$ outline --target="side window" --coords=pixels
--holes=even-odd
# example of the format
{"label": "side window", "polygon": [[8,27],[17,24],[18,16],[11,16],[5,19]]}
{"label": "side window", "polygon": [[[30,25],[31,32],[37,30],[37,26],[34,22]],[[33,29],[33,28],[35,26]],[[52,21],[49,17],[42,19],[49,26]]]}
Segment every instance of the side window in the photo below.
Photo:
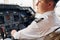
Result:
{"label": "side window", "polygon": [[60,21],[60,1],[58,1],[58,2],[55,9],[56,15],[59,19]]}

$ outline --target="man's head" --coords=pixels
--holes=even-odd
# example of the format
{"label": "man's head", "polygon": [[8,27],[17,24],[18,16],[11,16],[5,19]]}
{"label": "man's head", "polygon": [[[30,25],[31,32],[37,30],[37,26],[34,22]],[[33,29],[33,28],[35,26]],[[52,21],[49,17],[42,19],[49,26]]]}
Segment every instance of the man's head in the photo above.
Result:
{"label": "man's head", "polygon": [[56,3],[60,0],[38,0],[37,5],[36,3],[37,7],[37,12],[39,13],[43,13],[47,11],[51,11],[54,10],[54,9],[56,5]]}

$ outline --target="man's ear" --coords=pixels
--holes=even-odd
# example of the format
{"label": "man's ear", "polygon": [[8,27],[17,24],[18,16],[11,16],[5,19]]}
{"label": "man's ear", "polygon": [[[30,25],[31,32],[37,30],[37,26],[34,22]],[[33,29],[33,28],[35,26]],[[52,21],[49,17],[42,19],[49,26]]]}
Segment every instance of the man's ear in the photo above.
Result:
{"label": "man's ear", "polygon": [[48,4],[48,8],[50,8],[55,4],[53,2],[49,2]]}

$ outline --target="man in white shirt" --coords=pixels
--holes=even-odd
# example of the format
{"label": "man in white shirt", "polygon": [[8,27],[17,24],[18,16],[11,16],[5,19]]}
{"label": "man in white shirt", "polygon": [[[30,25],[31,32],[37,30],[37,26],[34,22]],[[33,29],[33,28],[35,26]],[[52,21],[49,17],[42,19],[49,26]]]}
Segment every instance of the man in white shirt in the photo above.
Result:
{"label": "man in white shirt", "polygon": [[[58,1],[59,0],[38,0],[37,5],[36,3],[37,7],[37,12],[35,16],[36,19],[26,28],[18,31],[18,32],[15,30],[12,31],[11,34],[15,39],[18,39],[23,40],[21,39],[28,40],[45,40],[48,39],[49,40],[46,36],[50,34],[50,33],[54,33],[56,31],[56,32],[56,33],[60,34],[60,28],[59,30],[60,27],[60,22],[56,16],[55,15],[54,9],[56,4]],[[58,29],[57,32],[56,30],[57,28]],[[51,37],[50,39],[52,39]],[[45,38],[46,38],[47,39],[45,39]],[[54,37],[54,39],[55,39],[55,38]]]}

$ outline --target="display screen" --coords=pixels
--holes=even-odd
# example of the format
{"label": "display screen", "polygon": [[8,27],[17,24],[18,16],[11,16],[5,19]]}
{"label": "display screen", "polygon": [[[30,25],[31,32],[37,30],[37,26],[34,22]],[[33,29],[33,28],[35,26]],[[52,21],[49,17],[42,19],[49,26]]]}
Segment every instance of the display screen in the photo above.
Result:
{"label": "display screen", "polygon": [[10,20],[10,16],[8,14],[6,17],[7,20]]}
{"label": "display screen", "polygon": [[19,21],[19,16],[18,15],[14,15],[14,19],[15,23],[17,21]]}
{"label": "display screen", "polygon": [[4,24],[4,16],[0,16],[0,24]]}

